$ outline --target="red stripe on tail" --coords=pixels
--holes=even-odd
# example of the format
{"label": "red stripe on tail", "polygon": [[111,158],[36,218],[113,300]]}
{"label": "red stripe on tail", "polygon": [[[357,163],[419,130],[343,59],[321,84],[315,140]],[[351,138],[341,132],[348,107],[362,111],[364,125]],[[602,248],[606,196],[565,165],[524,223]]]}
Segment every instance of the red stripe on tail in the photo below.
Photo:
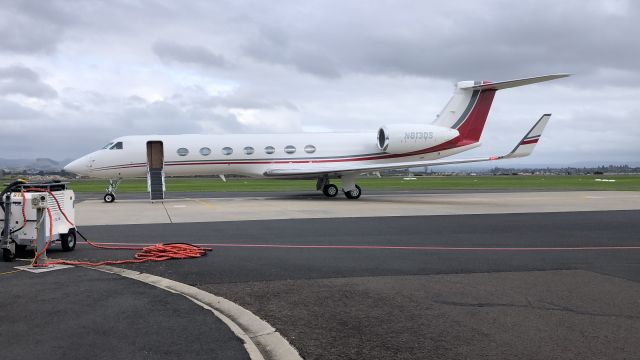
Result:
{"label": "red stripe on tail", "polygon": [[467,117],[467,119],[458,128],[460,135],[458,139],[458,143],[466,143],[466,144],[478,142],[480,138],[493,101],[496,90],[483,90],[479,95],[475,105]]}
{"label": "red stripe on tail", "polygon": [[538,139],[532,139],[528,140],[524,140],[519,144],[522,145],[534,144],[536,143],[540,140]]}

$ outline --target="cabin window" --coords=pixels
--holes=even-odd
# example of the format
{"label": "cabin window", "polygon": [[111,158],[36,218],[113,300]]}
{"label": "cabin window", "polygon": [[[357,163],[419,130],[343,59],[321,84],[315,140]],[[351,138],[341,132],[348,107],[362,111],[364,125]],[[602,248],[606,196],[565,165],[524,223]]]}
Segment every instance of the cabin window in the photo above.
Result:
{"label": "cabin window", "polygon": [[123,142],[116,142],[116,143],[112,145],[109,149],[112,150],[118,150],[123,149]]}
{"label": "cabin window", "polygon": [[180,156],[184,156],[188,155],[189,151],[187,148],[180,148],[177,150],[177,154]]}
{"label": "cabin window", "polygon": [[252,155],[255,151],[253,147],[248,146],[243,149],[245,154],[248,155]]}
{"label": "cabin window", "polygon": [[267,146],[266,148],[265,146],[265,150],[264,148],[266,154],[273,154],[275,152],[275,148],[272,146]]}
{"label": "cabin window", "polygon": [[199,151],[201,155],[206,156],[210,155],[211,153],[211,149],[207,147],[202,147]]}
{"label": "cabin window", "polygon": [[230,147],[226,147],[222,148],[222,154],[225,155],[231,155],[233,153],[233,149]]}
{"label": "cabin window", "polygon": [[107,149],[111,147],[112,144],[113,146],[113,142],[111,142],[107,144],[101,149]]}
{"label": "cabin window", "polygon": [[313,145],[306,145],[304,148],[304,150],[305,152],[310,154],[315,152],[316,151],[316,147]]}
{"label": "cabin window", "polygon": [[287,145],[284,149],[284,151],[288,154],[292,154],[296,152],[296,150],[295,146],[291,145]]}

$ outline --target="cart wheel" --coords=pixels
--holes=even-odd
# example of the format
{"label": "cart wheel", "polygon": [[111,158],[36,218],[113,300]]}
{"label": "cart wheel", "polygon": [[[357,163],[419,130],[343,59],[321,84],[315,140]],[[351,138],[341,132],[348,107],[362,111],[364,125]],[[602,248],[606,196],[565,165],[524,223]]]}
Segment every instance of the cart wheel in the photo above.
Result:
{"label": "cart wheel", "polygon": [[3,260],[6,262],[11,262],[15,260],[15,253],[12,253],[11,250],[7,249],[3,249]]}
{"label": "cart wheel", "polygon": [[76,245],[76,234],[74,230],[72,229],[71,228],[67,234],[61,234],[60,236],[60,240],[62,247],[64,251],[73,251]]}
{"label": "cart wheel", "polygon": [[16,256],[20,256],[21,257],[26,255],[27,251],[27,246],[25,245],[18,245],[16,244],[15,248],[15,252]]}

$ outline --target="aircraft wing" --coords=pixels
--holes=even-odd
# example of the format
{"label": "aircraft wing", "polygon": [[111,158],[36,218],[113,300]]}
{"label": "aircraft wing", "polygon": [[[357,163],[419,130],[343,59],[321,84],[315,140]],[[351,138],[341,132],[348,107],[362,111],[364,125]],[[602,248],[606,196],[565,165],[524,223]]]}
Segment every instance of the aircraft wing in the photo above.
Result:
{"label": "aircraft wing", "polygon": [[417,167],[445,165],[480,162],[523,157],[530,155],[535,147],[547,123],[550,118],[551,114],[546,114],[541,117],[510,153],[500,156],[495,156],[465,159],[448,159],[424,161],[402,162],[383,164],[366,164],[362,165],[346,164],[333,164],[329,165],[321,164],[296,168],[275,168],[265,171],[264,175],[271,177],[295,177],[338,174],[353,173],[363,173],[394,169],[403,169]]}

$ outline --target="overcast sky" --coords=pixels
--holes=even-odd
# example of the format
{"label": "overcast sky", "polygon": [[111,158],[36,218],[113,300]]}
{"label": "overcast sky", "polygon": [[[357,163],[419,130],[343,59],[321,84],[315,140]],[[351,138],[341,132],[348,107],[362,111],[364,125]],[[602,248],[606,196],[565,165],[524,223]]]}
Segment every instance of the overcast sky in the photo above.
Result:
{"label": "overcast sky", "polygon": [[534,155],[520,163],[545,164],[568,164],[576,162],[639,162],[640,147],[640,2],[616,0],[584,1],[344,1],[12,1],[0,0],[0,158],[75,158],[98,148],[117,136],[133,134],[329,131],[376,131],[380,125],[401,122],[431,122],[449,98],[456,80],[499,80],[561,72],[576,74],[568,79],[501,91],[497,93],[482,140],[484,146],[467,155],[499,154],[510,150],[540,115],[549,111],[554,115]]}

